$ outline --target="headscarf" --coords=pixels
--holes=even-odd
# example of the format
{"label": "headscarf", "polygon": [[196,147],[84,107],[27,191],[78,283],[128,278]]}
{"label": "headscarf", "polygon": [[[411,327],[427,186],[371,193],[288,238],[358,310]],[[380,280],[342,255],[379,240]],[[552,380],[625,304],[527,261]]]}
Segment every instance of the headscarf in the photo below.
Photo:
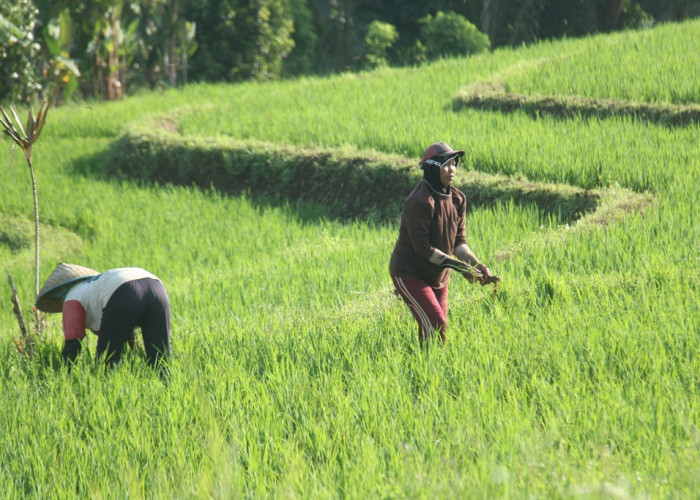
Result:
{"label": "headscarf", "polygon": [[449,145],[444,142],[438,142],[429,146],[425,151],[419,164],[424,173],[424,179],[434,191],[444,194],[450,194],[450,186],[444,186],[440,179],[440,170],[443,165],[453,159],[456,161],[456,165],[459,165],[460,158],[465,154],[463,150],[453,150]]}
{"label": "headscarf", "polygon": [[459,159],[459,155],[454,155],[450,156],[436,156],[420,164],[421,168],[423,171],[423,177],[433,190],[442,194],[448,194],[451,192],[450,187],[443,184],[440,178],[440,170],[443,165],[453,159],[455,159],[458,165]]}

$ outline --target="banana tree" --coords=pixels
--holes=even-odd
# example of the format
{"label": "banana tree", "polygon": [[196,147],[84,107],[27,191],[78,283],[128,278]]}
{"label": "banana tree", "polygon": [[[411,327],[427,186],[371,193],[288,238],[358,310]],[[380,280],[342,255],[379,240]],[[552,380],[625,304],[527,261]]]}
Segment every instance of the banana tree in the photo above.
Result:
{"label": "banana tree", "polygon": [[[40,267],[39,250],[39,210],[36,180],[32,159],[32,147],[37,140],[44,126],[50,105],[48,102],[42,102],[36,117],[30,107],[26,124],[24,128],[18,116],[13,107],[9,107],[16,123],[14,123],[4,108],[0,105],[0,124],[3,128],[3,132],[9,136],[22,150],[25,156],[30,172],[32,184],[34,206],[35,226],[35,296],[39,294],[39,271]],[[35,330],[38,335],[40,327],[39,314],[35,309]]]}

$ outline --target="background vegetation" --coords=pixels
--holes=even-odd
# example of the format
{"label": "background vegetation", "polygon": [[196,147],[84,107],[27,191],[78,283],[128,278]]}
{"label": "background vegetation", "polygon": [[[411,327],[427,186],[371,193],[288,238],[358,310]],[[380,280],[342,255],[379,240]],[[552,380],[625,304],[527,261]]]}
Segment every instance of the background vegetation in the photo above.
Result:
{"label": "background vegetation", "polygon": [[353,71],[378,66],[416,66],[440,57],[466,55],[503,46],[515,46],[536,41],[653,26],[656,22],[679,21],[700,15],[700,0],[381,0],[144,0],[133,2],[122,0],[5,0],[0,7],[0,102],[27,102],[48,99],[56,106],[74,97],[116,100],[143,88],[160,89],[196,82],[228,82]]}
{"label": "background vegetation", "polygon": [[[700,490],[700,358],[698,181],[700,170],[700,130],[696,123],[674,128],[625,116],[556,118],[452,108],[464,86],[497,81],[516,92],[667,103],[697,103],[698,21],[638,31],[500,49],[468,58],[443,59],[420,67],[234,85],[201,83],[101,104],[71,104],[52,110],[34,154],[44,225],[41,268],[45,278],[58,260],[101,269],[129,264],[145,267],[163,278],[172,300],[174,356],[167,384],[146,368],[139,350],[108,375],[95,368],[87,352],[70,375],[60,365],[60,317],[47,318],[47,336],[30,360],[15,350],[16,323],[8,307],[0,309],[0,489],[9,497],[401,497],[689,498]],[[211,185],[204,188],[112,174],[119,142],[145,136],[144,130],[177,144],[235,143],[252,153],[237,160],[237,167],[271,186],[285,181],[261,160],[267,147],[307,154],[309,150],[336,150],[338,156],[387,157],[414,167],[426,145],[440,139],[468,150],[458,184],[472,187],[472,174],[562,189],[631,193],[652,200],[584,225],[581,219],[560,217],[539,200],[513,196],[469,208],[467,228],[470,245],[504,280],[497,295],[458,279],[452,282],[449,339],[444,347],[420,352],[413,320],[392,291],[386,265],[398,231],[397,218],[337,220],[316,203],[300,198],[266,199],[255,192],[230,195]],[[32,249],[21,228],[31,228],[30,178],[21,155],[2,138],[0,275],[12,271],[24,300],[32,296]],[[401,200],[407,191],[389,182],[381,190],[386,199]],[[634,66],[598,63],[609,57],[638,61]],[[547,66],[559,67],[559,85],[551,87]],[[684,47],[680,72],[669,47]],[[191,161],[205,173],[209,163],[192,154]],[[340,190],[337,182],[326,183],[329,199]]]}

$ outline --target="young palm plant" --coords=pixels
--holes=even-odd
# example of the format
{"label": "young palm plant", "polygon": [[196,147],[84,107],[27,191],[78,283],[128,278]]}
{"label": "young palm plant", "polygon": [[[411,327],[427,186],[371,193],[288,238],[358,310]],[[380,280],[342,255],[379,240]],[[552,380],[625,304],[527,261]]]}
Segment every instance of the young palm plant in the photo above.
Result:
{"label": "young palm plant", "polygon": [[[16,127],[6,110],[0,105],[0,124],[3,128],[3,132],[9,136],[23,150],[30,172],[32,184],[34,206],[35,226],[35,296],[39,294],[39,271],[40,267],[39,250],[39,209],[36,179],[32,159],[32,147],[37,140],[44,126],[50,105],[46,100],[41,105],[36,117],[31,106],[29,111],[26,125],[24,128],[18,116],[13,107],[9,107],[16,123]],[[40,322],[38,310],[34,309],[35,315],[35,333],[40,334]]]}

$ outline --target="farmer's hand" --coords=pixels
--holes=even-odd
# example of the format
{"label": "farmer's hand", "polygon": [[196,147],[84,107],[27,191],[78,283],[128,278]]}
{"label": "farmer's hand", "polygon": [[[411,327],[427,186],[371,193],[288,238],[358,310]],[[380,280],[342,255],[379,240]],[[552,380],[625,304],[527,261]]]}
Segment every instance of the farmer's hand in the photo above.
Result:
{"label": "farmer's hand", "polygon": [[460,260],[451,258],[452,257],[446,257],[440,265],[442,267],[448,267],[455,270],[460,273],[471,283],[482,280],[482,273],[475,267]]}
{"label": "farmer's hand", "polygon": [[471,283],[479,282],[482,286],[491,283],[496,283],[500,281],[499,277],[492,274],[489,268],[480,262],[476,267],[475,267],[460,260],[449,257],[445,257],[439,264],[442,267],[448,267],[459,272]]}
{"label": "farmer's hand", "polygon": [[492,283],[497,283],[501,281],[500,277],[492,274],[489,268],[482,263],[481,263],[476,266],[476,268],[481,274],[479,281],[482,286]]}
{"label": "farmer's hand", "polygon": [[461,273],[464,278],[470,283],[480,282],[483,278],[483,274],[475,267],[470,266],[467,270]]}
{"label": "farmer's hand", "polygon": [[65,340],[64,346],[62,350],[62,358],[64,362],[70,366],[76,358],[82,348],[82,344],[80,340],[76,339]]}
{"label": "farmer's hand", "polygon": [[475,274],[471,272],[463,272],[462,274],[465,279],[467,279],[468,282],[474,284],[478,279],[480,282],[480,278],[478,274]]}

